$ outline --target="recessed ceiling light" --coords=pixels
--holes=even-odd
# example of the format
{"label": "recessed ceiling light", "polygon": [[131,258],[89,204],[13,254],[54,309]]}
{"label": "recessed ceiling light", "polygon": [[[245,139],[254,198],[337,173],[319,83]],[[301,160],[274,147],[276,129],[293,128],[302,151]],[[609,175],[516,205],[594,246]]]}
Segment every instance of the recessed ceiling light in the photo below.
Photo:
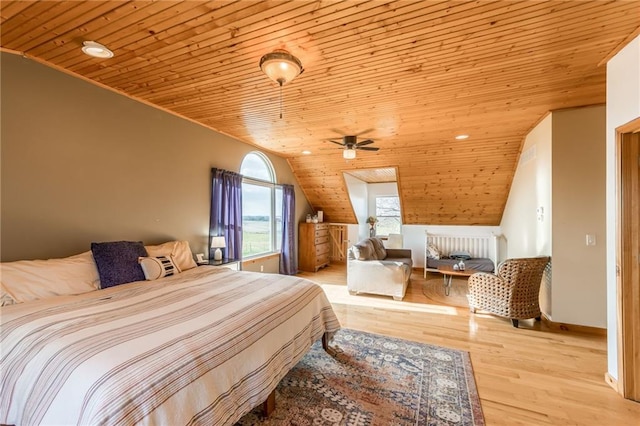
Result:
{"label": "recessed ceiling light", "polygon": [[310,155],[312,152],[308,150],[304,150],[303,152],[302,150],[302,154],[306,155]]}
{"label": "recessed ceiling light", "polygon": [[87,55],[99,58],[110,58],[114,56],[114,53],[102,44],[92,41],[84,41],[83,44],[82,51]]}
{"label": "recessed ceiling light", "polygon": [[461,134],[454,137],[456,138],[454,139],[459,140],[464,140],[470,137],[469,136],[468,134]]}

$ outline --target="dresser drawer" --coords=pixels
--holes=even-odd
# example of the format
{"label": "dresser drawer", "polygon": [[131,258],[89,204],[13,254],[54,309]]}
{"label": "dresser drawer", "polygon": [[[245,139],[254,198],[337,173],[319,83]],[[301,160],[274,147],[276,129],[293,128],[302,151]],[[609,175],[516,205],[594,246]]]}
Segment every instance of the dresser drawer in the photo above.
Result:
{"label": "dresser drawer", "polygon": [[316,256],[319,256],[329,252],[330,248],[330,246],[328,243],[324,243],[316,246]]}
{"label": "dresser drawer", "polygon": [[316,264],[317,266],[321,266],[328,265],[329,263],[329,255],[330,254],[326,253],[322,255],[321,255],[316,258]]}
{"label": "dresser drawer", "polygon": [[315,225],[316,232],[321,231],[323,231],[328,232],[329,226],[329,224],[327,223],[319,223]]}
{"label": "dresser drawer", "polygon": [[323,235],[325,236],[316,236],[315,240],[314,238],[314,243],[315,245],[319,245],[324,244],[329,242],[329,236],[327,235]]}
{"label": "dresser drawer", "polygon": [[321,230],[316,229],[315,232],[315,236],[316,238],[326,236],[330,235],[328,229],[319,229]]}

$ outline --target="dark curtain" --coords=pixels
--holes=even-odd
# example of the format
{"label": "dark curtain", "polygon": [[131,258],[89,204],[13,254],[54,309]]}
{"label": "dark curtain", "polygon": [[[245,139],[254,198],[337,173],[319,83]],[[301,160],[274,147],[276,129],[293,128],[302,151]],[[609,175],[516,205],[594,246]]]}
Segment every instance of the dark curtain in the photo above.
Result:
{"label": "dark curtain", "polygon": [[[214,236],[225,236],[226,247],[223,251],[225,257],[232,259],[240,260],[242,255],[242,175],[233,172],[215,168],[212,168],[211,206],[210,215],[209,246],[211,246],[211,238]],[[209,248],[209,258],[213,260],[213,253],[215,249]]]}
{"label": "dark curtain", "polygon": [[281,248],[280,265],[279,270],[281,274],[289,275],[293,275],[298,272],[297,257],[295,250],[295,228],[296,224],[295,215],[295,191],[293,185],[282,185],[282,198],[283,202],[282,211],[282,237]]}

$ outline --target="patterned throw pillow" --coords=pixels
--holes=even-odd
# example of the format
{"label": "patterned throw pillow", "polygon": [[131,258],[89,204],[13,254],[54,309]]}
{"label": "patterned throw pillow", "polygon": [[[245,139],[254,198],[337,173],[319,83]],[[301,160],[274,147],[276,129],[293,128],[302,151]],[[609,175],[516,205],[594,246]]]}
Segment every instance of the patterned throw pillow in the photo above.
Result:
{"label": "patterned throw pillow", "polygon": [[439,249],[434,245],[435,244],[429,243],[427,249],[428,253],[428,257],[433,259],[438,260],[442,257],[441,256]]}
{"label": "patterned throw pillow", "polygon": [[138,262],[138,257],[146,257],[147,253],[142,242],[122,241],[111,242],[91,243],[91,249],[98,271],[100,278],[100,286],[102,289],[118,285],[136,281],[144,281],[145,277],[144,272]]}
{"label": "patterned throw pillow", "polygon": [[187,241],[171,241],[158,245],[150,245],[144,246],[149,256],[153,257],[164,256],[172,256],[174,263],[183,271],[196,267],[197,265],[193,258],[193,254]]}
{"label": "patterned throw pillow", "polygon": [[171,276],[182,272],[174,260],[172,256],[159,256],[157,257],[139,257],[138,260],[144,273],[146,280],[155,280],[167,276]]}

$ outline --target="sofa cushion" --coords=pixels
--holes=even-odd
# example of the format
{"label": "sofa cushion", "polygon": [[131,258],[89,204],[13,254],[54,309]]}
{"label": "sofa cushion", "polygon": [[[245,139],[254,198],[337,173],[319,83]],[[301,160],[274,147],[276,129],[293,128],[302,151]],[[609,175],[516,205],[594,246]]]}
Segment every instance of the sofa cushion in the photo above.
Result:
{"label": "sofa cushion", "polygon": [[398,265],[398,266],[402,265],[406,265],[409,269],[412,269],[413,264],[412,263],[412,259],[410,258],[395,258],[387,257],[384,261],[384,263],[394,263]]}
{"label": "sofa cushion", "polygon": [[360,260],[371,260],[376,259],[375,255],[375,251],[370,239],[366,239],[352,246],[351,250],[355,259]]}
{"label": "sofa cushion", "polygon": [[371,243],[375,252],[374,257],[377,260],[383,260],[386,258],[387,254],[382,240],[378,238],[370,238]]}

